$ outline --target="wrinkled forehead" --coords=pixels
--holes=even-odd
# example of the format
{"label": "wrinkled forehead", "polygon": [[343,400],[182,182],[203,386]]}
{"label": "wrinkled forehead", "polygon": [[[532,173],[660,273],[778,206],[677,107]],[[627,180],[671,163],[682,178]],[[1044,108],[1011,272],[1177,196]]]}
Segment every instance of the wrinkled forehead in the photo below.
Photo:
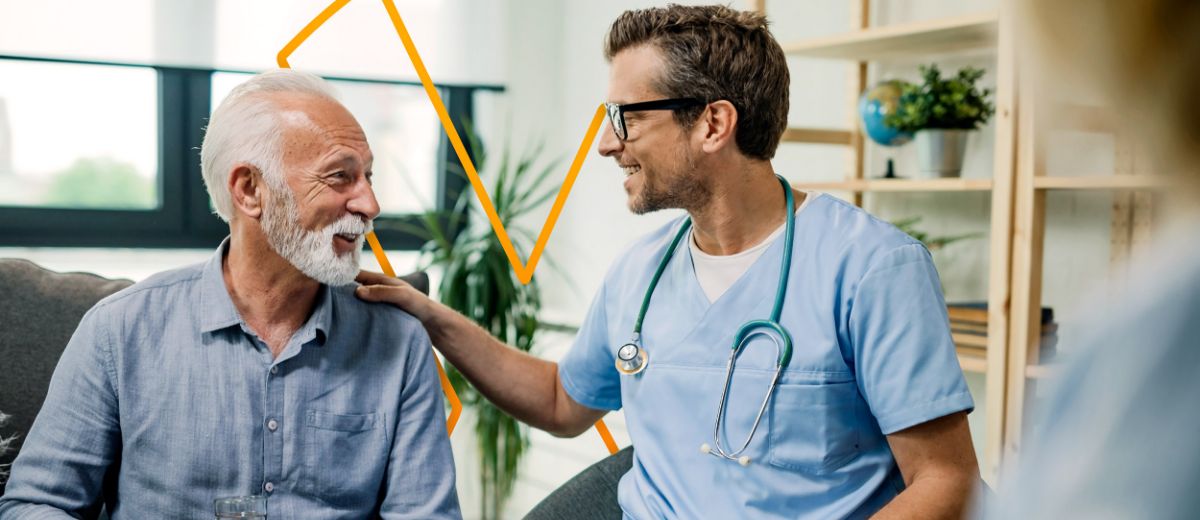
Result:
{"label": "wrinkled forehead", "polygon": [[335,154],[359,163],[362,168],[370,168],[372,156],[365,134],[355,118],[339,103],[330,99],[312,95],[286,93],[272,99],[279,111],[277,115],[280,121],[281,138],[280,149],[285,164],[295,165],[301,162],[318,161]]}

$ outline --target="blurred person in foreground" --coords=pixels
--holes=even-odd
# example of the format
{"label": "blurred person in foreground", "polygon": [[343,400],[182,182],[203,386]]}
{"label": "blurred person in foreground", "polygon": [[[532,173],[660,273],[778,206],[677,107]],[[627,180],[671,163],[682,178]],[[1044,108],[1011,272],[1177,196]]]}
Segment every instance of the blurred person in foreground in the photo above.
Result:
{"label": "blurred person in foreground", "polygon": [[1124,110],[1122,130],[1139,137],[1155,159],[1156,173],[1168,176],[1174,184],[1162,201],[1167,222],[1141,263],[1131,266],[1131,279],[1098,315],[1104,320],[1082,344],[1041,411],[1041,430],[1031,432],[1015,466],[1007,467],[999,499],[985,508],[987,518],[1195,518],[1200,507],[1200,454],[1195,440],[1200,429],[1200,244],[1200,221],[1196,211],[1200,196],[1200,3],[1193,0],[1026,0],[1023,7],[1038,38],[1038,53],[1049,60],[1039,68],[1040,78],[1073,88],[1098,84],[1113,105]]}

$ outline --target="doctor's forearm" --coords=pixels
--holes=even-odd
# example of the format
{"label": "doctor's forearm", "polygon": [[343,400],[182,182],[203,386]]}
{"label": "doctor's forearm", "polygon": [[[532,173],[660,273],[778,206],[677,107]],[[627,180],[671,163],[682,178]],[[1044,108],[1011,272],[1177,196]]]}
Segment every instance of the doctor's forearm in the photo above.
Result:
{"label": "doctor's forearm", "polygon": [[965,517],[969,500],[974,484],[974,480],[946,476],[917,479],[887,505],[871,518],[875,520],[914,519],[957,519]]}
{"label": "doctor's forearm", "polygon": [[494,338],[485,330],[462,315],[439,303],[434,303],[424,320],[433,343],[444,356],[467,377],[485,397],[518,420],[557,435],[572,435],[582,431],[573,423],[586,422],[582,417],[579,421],[571,419],[574,414],[564,406],[561,386],[558,381],[557,364],[543,360],[508,346]]}

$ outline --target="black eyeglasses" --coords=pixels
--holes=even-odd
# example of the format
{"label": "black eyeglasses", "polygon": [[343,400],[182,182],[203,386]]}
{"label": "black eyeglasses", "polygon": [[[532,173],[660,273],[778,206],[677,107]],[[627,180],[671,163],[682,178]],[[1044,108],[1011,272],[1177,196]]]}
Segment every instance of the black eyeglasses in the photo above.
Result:
{"label": "black eyeglasses", "polygon": [[623,141],[629,137],[625,121],[625,114],[629,112],[657,110],[675,110],[705,105],[704,101],[694,98],[673,98],[627,104],[605,103],[609,119],[614,132],[618,138]]}

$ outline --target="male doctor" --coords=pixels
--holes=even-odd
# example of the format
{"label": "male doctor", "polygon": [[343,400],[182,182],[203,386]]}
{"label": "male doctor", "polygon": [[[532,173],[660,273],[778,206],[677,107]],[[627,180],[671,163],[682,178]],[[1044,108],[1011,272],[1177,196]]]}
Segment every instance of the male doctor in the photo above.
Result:
{"label": "male doctor", "polygon": [[[623,168],[629,208],[637,214],[678,207],[688,214],[639,239],[610,269],[567,356],[558,365],[507,347],[465,318],[398,281],[370,273],[360,274],[359,298],[396,304],[422,320],[436,345],[492,402],[522,421],[560,436],[579,436],[610,410],[624,409],[634,449],[632,466],[617,486],[620,511],[632,518],[953,518],[961,515],[979,476],[966,418],[973,404],[955,356],[937,273],[924,245],[852,205],[820,193],[794,191],[777,177],[771,161],[787,124],[789,75],[784,53],[761,15],[719,7],[670,6],[622,13],[607,34],[605,53],[611,64],[609,124],[598,150]],[[591,518],[582,504],[575,518]]]}

